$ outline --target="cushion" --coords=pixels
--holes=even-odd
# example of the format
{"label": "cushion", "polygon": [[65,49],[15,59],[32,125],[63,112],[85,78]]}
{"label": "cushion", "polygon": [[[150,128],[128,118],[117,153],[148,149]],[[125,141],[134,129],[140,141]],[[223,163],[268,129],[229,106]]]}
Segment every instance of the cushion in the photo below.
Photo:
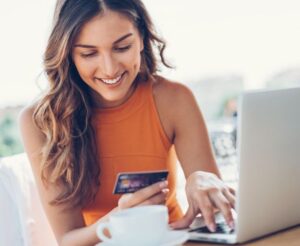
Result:
{"label": "cushion", "polygon": [[7,245],[22,246],[26,245],[35,246],[39,245],[52,246],[56,246],[57,244],[50,226],[44,212],[41,204],[28,158],[25,153],[22,153],[17,155],[7,157],[0,159],[0,224],[0,239],[1,245]]}

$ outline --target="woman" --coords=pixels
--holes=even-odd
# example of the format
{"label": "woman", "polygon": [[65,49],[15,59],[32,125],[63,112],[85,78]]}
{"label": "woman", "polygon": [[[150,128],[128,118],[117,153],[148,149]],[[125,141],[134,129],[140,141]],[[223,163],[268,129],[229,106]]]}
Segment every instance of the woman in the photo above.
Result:
{"label": "woman", "polygon": [[[141,0],[57,0],[53,27],[44,56],[45,71],[49,81],[49,88],[38,102],[25,108],[20,115],[20,122],[24,145],[32,166],[43,205],[59,245],[93,245],[99,241],[96,235],[96,226],[99,221],[106,220],[109,214],[117,210],[147,204],[166,204],[169,210],[170,224],[174,229],[188,227],[197,214],[201,213],[211,231],[216,230],[213,213],[215,209],[221,210],[228,224],[233,227],[233,220],[231,212],[235,199],[233,191],[222,182],[211,149],[207,132],[203,118],[192,94],[185,86],[168,80],[157,75],[158,63],[155,54],[156,50],[163,65],[169,67],[164,58],[165,43],[155,34],[150,18]],[[117,173],[127,171],[148,171],[169,169],[168,182],[160,182],[133,193],[121,196],[111,195]],[[175,156],[174,147],[187,179],[186,190],[189,206],[187,212],[183,216],[176,200],[175,185]]]}

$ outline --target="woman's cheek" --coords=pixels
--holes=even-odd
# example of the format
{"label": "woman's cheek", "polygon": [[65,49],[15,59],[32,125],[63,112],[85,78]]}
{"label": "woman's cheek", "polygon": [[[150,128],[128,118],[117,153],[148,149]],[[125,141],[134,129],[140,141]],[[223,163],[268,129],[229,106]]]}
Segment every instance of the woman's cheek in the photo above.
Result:
{"label": "woman's cheek", "polygon": [[132,50],[128,55],[127,57],[126,55],[127,64],[135,65],[140,62],[140,59],[141,55],[139,51],[139,49],[135,48],[136,49],[132,49]]}
{"label": "woman's cheek", "polygon": [[93,73],[94,75],[97,69],[97,66],[95,62],[89,61],[85,61],[80,64],[79,69],[77,69],[81,77],[89,77],[93,76]]}

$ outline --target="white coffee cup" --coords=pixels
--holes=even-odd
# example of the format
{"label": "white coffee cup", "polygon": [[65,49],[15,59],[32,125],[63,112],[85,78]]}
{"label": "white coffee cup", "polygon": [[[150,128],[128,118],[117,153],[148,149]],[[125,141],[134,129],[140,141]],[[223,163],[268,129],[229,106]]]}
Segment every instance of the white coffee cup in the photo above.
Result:
{"label": "white coffee cup", "polygon": [[[160,205],[149,205],[143,206],[135,207],[118,211],[110,215],[108,222],[102,222],[98,224],[97,231],[98,236],[103,242],[107,242],[113,245],[128,246],[148,246],[159,245],[168,231],[168,210],[166,206]],[[104,229],[108,229],[112,238],[108,237],[103,233]]]}

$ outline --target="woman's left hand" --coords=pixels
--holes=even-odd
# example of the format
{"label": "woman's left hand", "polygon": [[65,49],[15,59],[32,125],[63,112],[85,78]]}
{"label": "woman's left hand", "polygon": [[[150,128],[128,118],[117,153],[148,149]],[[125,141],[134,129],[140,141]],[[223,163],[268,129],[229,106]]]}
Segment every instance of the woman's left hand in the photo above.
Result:
{"label": "woman's left hand", "polygon": [[180,229],[188,227],[193,221],[198,214],[201,213],[207,226],[211,231],[215,231],[216,227],[214,215],[214,211],[217,209],[220,210],[226,221],[228,225],[232,228],[234,227],[234,221],[231,209],[234,208],[235,202],[235,193],[233,189],[229,187],[213,173],[198,171],[191,174],[188,178],[186,184],[186,193],[189,206],[187,211],[183,218],[171,224],[170,226],[175,229]]}

